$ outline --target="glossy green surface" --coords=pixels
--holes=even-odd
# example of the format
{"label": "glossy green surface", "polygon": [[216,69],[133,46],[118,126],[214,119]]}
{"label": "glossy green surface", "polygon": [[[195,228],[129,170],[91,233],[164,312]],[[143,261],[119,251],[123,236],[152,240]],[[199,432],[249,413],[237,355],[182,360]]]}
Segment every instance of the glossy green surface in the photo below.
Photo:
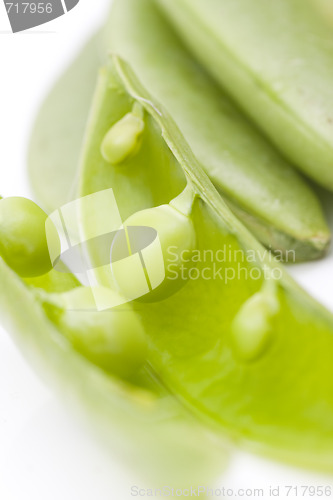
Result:
{"label": "glossy green surface", "polygon": [[[106,45],[130,64],[140,80],[155,99],[162,104],[174,119],[201,165],[237,215],[263,243],[281,251],[295,248],[297,260],[305,260],[317,257],[324,252],[329,240],[328,231],[318,201],[308,185],[280,155],[218,87],[185,48],[175,32],[163,18],[152,0],[114,0],[109,22],[105,31]],[[199,2],[202,10],[206,11],[206,2]],[[204,57],[211,61],[211,53],[207,52]],[[175,2],[166,0],[169,9]],[[193,41],[198,39],[196,33],[192,33]]]}
{"label": "glossy green surface", "polygon": [[[162,300],[175,293],[187,282],[186,275],[183,279],[180,273],[181,267],[184,263],[182,257],[185,254],[189,256],[196,248],[196,233],[190,216],[186,215],[169,205],[162,205],[157,207],[144,210],[135,213],[126,220],[124,224],[124,228],[143,227],[148,227],[153,228],[157,231],[158,239],[158,244],[147,253],[148,276],[150,288],[150,292],[145,299],[151,301]],[[135,291],[139,288],[140,279],[135,273],[131,273],[131,279],[128,286],[123,286],[128,283],[128,275],[131,271],[126,266],[122,271],[115,276],[117,287],[124,292],[126,297],[136,297]],[[163,256],[163,261],[159,267],[159,260],[161,253]]]}
{"label": "glossy green surface", "polygon": [[142,116],[138,116],[131,112],[126,115],[109,130],[103,140],[101,147],[102,154],[105,160],[114,165],[120,164],[129,157],[134,156],[139,149],[141,144],[141,137],[144,130],[144,122]]}
{"label": "glossy green surface", "polygon": [[[221,471],[221,436],[228,435],[244,446],[298,464],[333,471],[333,316],[303,292],[233,214],[209,179],[171,116],[145,88],[130,67],[120,57],[112,56],[108,65],[100,71],[86,131],[81,166],[74,190],[78,196],[89,195],[105,189],[113,188],[123,221],[140,218],[141,211],[157,214],[157,228],[161,235],[166,234],[165,247],[174,236],[178,242],[191,239],[188,275],[184,286],[156,301],[132,301],[133,323],[142,325],[148,345],[144,366],[137,362],[134,371],[112,374],[103,354],[114,356],[113,343],[108,354],[104,349],[111,337],[115,338],[124,331],[125,354],[131,354],[126,338],[133,330],[112,315],[87,311],[86,298],[80,297],[82,290],[74,276],[53,271],[44,277],[22,281],[0,258],[0,307],[1,319],[33,365],[42,365],[43,371],[67,397],[85,409],[109,442],[148,473],[148,477],[185,485],[206,481]],[[137,106],[142,107],[144,126],[136,154],[122,155],[120,163],[112,164],[101,147],[109,131]],[[184,220],[196,238],[187,238],[185,229],[178,231],[168,217],[159,219],[159,206],[180,210],[179,198],[185,187],[195,193]],[[50,153],[52,165],[38,185],[42,198],[47,199],[49,179],[54,175],[60,156],[54,144]],[[117,286],[110,265],[95,270],[95,276],[100,285],[115,290]],[[103,212],[80,216],[81,232],[88,235],[100,218],[111,216]],[[91,261],[96,267],[104,265],[102,248],[93,240],[86,245]],[[48,206],[67,200],[60,174]],[[96,336],[102,340],[103,352],[96,358]],[[41,167],[42,150],[37,147],[36,173]],[[74,170],[71,165],[65,179],[72,182]],[[275,275],[274,291],[265,285]],[[71,75],[73,83],[85,64]]]}
{"label": "glossy green surface", "polygon": [[237,313],[231,324],[231,334],[233,354],[241,361],[256,361],[265,355],[275,337],[274,332],[274,319],[280,308],[279,300],[275,281],[271,278],[263,285],[262,289],[252,296],[245,302]]}
{"label": "glossy green surface", "polygon": [[[142,383],[130,383],[103,371],[77,352],[63,334],[57,321],[53,319],[46,312],[49,307],[49,300],[54,299],[53,291],[60,292],[62,279],[66,291],[67,301],[70,282],[71,288],[79,286],[76,279],[70,275],[58,274],[57,278],[46,275],[39,279],[37,288],[32,285],[27,286],[0,258],[0,306],[1,324],[4,325],[22,352],[43,380],[52,386],[71,410],[76,412],[77,418],[94,428],[97,437],[105,446],[109,446],[118,459],[124,461],[131,472],[157,487],[167,483],[176,487],[181,487],[208,482],[223,470],[227,452],[223,444],[214,439],[171,398],[151,377],[149,373],[145,370],[142,376]],[[50,293],[46,306],[44,293],[40,293],[46,287]],[[65,296],[58,293],[58,300]]]}
{"label": "glossy green surface", "polygon": [[102,311],[97,310],[93,294],[89,287],[77,287],[65,293],[43,297],[45,310],[51,320],[57,324],[60,330],[70,342],[74,349],[95,365],[110,373],[123,379],[127,379],[138,373],[145,363],[147,351],[147,342],[144,330],[138,315],[134,312],[129,304],[124,305],[120,307]]}
{"label": "glossy green surface", "polygon": [[104,53],[100,49],[100,34],[96,34],[87,44],[84,50],[56,83],[47,97],[38,113],[31,136],[29,148],[28,163],[30,181],[38,202],[47,212],[51,212],[76,197],[76,175],[84,133],[92,97],[94,92],[97,71],[104,58]]}
{"label": "glossy green surface", "polygon": [[[153,197],[173,199],[174,195],[169,186],[178,184],[180,169],[195,188],[200,198],[194,202],[192,217],[197,236],[197,248],[202,256],[209,250],[213,253],[212,262],[196,262],[199,278],[189,280],[177,293],[160,302],[135,304],[135,309],[140,316],[149,339],[148,361],[166,386],[200,419],[219,431],[223,430],[252,448],[301,464],[333,470],[333,396],[332,388],[333,318],[330,314],[298,288],[283,270],[234,217],[208,180],[171,119],[143,88],[125,63],[115,57],[108,71],[101,73],[90,122],[93,132],[88,136],[83,164],[81,190],[82,195],[90,194],[93,189],[113,188],[118,196],[120,206],[132,212],[142,209],[142,205],[153,204]],[[119,119],[117,111],[124,115],[133,104],[134,96],[146,109],[146,133],[154,135],[156,143],[162,141],[161,134],[170,148],[163,151],[174,168],[169,170],[170,182],[155,183],[156,163],[141,164],[139,157],[136,167],[124,164],[121,169],[110,169],[100,153],[99,146],[104,134],[104,128]],[[270,341],[259,346],[260,356],[252,356],[244,362],[234,350],[234,320],[247,302],[262,288],[265,271],[277,276],[275,298],[261,301],[258,307],[270,328]],[[102,283],[114,286],[110,274],[103,270],[95,274]],[[98,263],[99,248],[92,245],[90,251],[91,258]],[[128,105],[114,103],[114,95],[122,95]],[[129,199],[121,195],[123,184],[127,193],[132,189],[133,196]],[[143,175],[150,180],[139,187],[138,179]],[[217,257],[222,248],[227,249],[223,262]],[[211,278],[207,280],[207,267],[212,271]],[[252,307],[247,312],[250,322]],[[146,196],[151,189],[151,197]]]}
{"label": "glossy green surface", "polygon": [[[256,0],[252,1],[230,0],[157,0],[185,42],[209,71],[222,85],[286,157],[308,175],[326,188],[333,189],[333,94],[332,90],[333,74],[333,51],[331,26],[326,22],[330,17],[317,7],[321,3],[308,0]],[[322,1],[322,10],[326,5]]]}
{"label": "glossy green surface", "polygon": [[[50,259],[45,227],[47,219],[46,213],[32,201],[28,199],[20,197],[5,198],[0,200],[0,255],[13,270],[23,277],[35,277],[48,273],[52,268],[52,264]],[[55,248],[60,247],[60,242],[54,225],[49,225],[49,238]]]}
{"label": "glossy green surface", "polygon": [[[276,250],[283,256],[288,249],[294,249],[296,260],[307,260],[319,257],[325,253],[330,237],[318,200],[307,184],[274,149],[222,92],[192,57],[149,0],[125,0],[114,3],[109,22],[104,30],[88,44],[72,66],[58,82],[42,107],[35,125],[30,147],[29,164],[31,182],[38,200],[49,211],[74,198],[76,194],[78,160],[83,139],[83,131],[95,80],[99,53],[105,53],[111,47],[132,64],[139,77],[155,98],[162,103],[171,114],[182,131],[200,162],[218,189],[237,215],[264,244]],[[68,115],[68,106],[75,111]]]}

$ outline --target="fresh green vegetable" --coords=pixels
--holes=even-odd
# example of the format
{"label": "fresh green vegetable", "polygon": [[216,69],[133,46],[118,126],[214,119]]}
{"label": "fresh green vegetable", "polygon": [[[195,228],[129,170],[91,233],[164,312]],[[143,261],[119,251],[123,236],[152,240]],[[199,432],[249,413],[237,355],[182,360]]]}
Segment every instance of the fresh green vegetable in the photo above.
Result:
{"label": "fresh green vegetable", "polygon": [[[33,277],[42,275],[48,273],[52,268],[46,235],[46,227],[47,215],[33,202],[25,198],[13,197],[0,199],[0,255],[6,262],[19,276],[26,277]],[[55,248],[61,246],[55,226],[51,224],[48,226],[50,242]]]}
{"label": "fresh green vegetable", "polygon": [[[105,35],[108,41],[106,45],[130,64],[146,88],[171,114],[197,158],[218,189],[234,211],[258,238],[266,245],[283,252],[294,248],[297,260],[305,260],[317,257],[327,246],[329,237],[318,204],[306,183],[246,119],[220,89],[212,81],[184,47],[173,30],[158,11],[153,0],[117,0],[113,3],[109,23]],[[200,6],[205,10],[204,1]]]}
{"label": "fresh green vegetable", "polygon": [[274,330],[272,322],[279,310],[279,303],[274,280],[264,284],[263,289],[252,296],[245,302],[236,315],[232,323],[231,328],[234,351],[241,360],[249,361],[253,361],[264,355],[271,341],[274,337]]}
{"label": "fresh green vegetable", "polygon": [[[149,485],[184,487],[209,483],[224,469],[227,451],[223,444],[210,435],[171,397],[153,380],[147,366],[142,376],[130,383],[102,370],[74,349],[50,308],[50,301],[54,301],[57,292],[57,300],[63,301],[62,288],[66,293],[66,302],[71,306],[86,305],[87,299],[80,299],[79,303],[67,294],[79,284],[71,274],[51,273],[28,286],[0,259],[0,310],[1,322],[12,335],[14,340],[40,376],[52,386],[71,409],[81,409],[91,427],[95,429],[96,435],[117,454],[126,458],[129,468],[133,462],[133,473],[147,481]],[[87,313],[83,311],[80,323],[85,332],[84,319]],[[43,294],[44,287],[48,289],[50,296]],[[58,311],[58,306],[54,305],[53,312]]]}
{"label": "fresh green vegetable", "polygon": [[[196,236],[194,226],[189,214],[181,212],[192,207],[179,207],[182,196],[172,202],[178,207],[178,210],[171,205],[163,205],[137,212],[128,218],[123,227],[130,229],[134,227],[147,227],[154,228],[157,232],[159,241],[146,256],[147,261],[150,292],[147,296],[148,300],[162,300],[175,293],[185,284],[186,280],[180,276],[181,267],[185,265],[181,256],[185,254],[190,255],[196,247]],[[137,292],[140,288],[141,274],[131,273],[131,280],[126,279],[130,271],[127,266],[120,271],[113,273],[118,287],[125,296],[132,299],[140,296]],[[163,255],[163,261],[160,260]]]}
{"label": "fresh green vegetable", "polygon": [[[319,257],[326,251],[330,237],[318,200],[307,184],[285,161],[221,91],[192,57],[157,10],[151,0],[124,0],[114,3],[111,13],[110,21],[97,40],[102,40],[105,52],[111,48],[131,64],[141,80],[154,97],[169,111],[187,140],[201,164],[232,209],[261,241],[284,257],[289,250],[295,251],[292,260],[306,260]],[[96,41],[92,41],[71,68],[57,85],[43,107],[35,126],[29,159],[32,183],[38,199],[51,211],[75,195],[76,171],[80,147],[78,138],[84,124],[90,95],[84,87],[95,79],[94,56],[97,60]],[[131,153],[141,146],[141,116],[133,120],[131,109],[128,117],[119,117],[121,127],[127,126],[129,117],[135,129]],[[120,151],[112,152],[117,156],[109,158],[109,164],[121,162],[124,146],[120,139]],[[101,145],[103,153],[107,158],[107,139],[112,130],[105,128],[105,138]],[[66,104],[72,99],[80,112],[68,114]]]}
{"label": "fresh green vegetable", "polygon": [[[218,463],[216,447],[209,446],[196,423],[182,436],[186,416],[174,420],[162,419],[166,427],[152,424],[160,419],[166,410],[159,381],[173,396],[169,409],[178,413],[178,400],[199,420],[218,435],[223,431],[254,449],[294,462],[333,470],[333,403],[331,387],[332,372],[333,326],[332,316],[296,286],[280,266],[232,214],[205,174],[171,118],[140,84],[126,63],[114,56],[109,66],[100,73],[87,131],[79,189],[81,197],[112,187],[118,194],[119,209],[125,219],[142,210],[153,209],[157,220],[161,215],[154,207],[170,203],[171,211],[187,207],[182,217],[189,217],[196,235],[192,261],[196,261],[195,273],[190,272],[183,287],[163,300],[152,302],[132,302],[131,306],[147,337],[148,347],[145,366],[136,373],[131,372],[131,383],[125,381],[98,367],[100,360],[91,355],[95,352],[95,333],[107,339],[108,325],[101,326],[102,319],[92,325],[90,313],[74,318],[70,308],[88,305],[80,290],[69,292],[66,274],[46,279],[45,286],[42,278],[25,283],[0,260],[0,307],[2,319],[34,362],[42,361],[57,383],[62,379],[66,385],[66,393],[82,401],[101,422],[116,425],[115,431],[151,453],[157,466],[163,464],[156,451],[170,434],[181,437],[179,445],[162,451],[173,474],[177,469],[173,453],[185,455],[188,465],[186,481],[206,477],[207,465],[214,466]],[[136,102],[143,107],[145,125],[140,149],[135,156],[124,158],[121,166],[109,164],[101,154],[101,145],[108,130],[132,109]],[[94,272],[100,285],[113,289],[115,285],[110,268],[103,266]],[[89,217],[79,217],[84,235],[106,214],[94,213]],[[87,246],[92,263],[99,266],[101,249],[94,239]],[[75,343],[79,337],[85,347],[76,354]],[[164,221],[162,233],[169,230],[173,218]],[[121,318],[117,330],[112,337],[122,331]],[[202,257],[211,254],[209,263]],[[248,337],[259,332],[256,340]],[[251,328],[255,321],[261,328]],[[149,431],[152,440],[145,442]],[[274,277],[274,287],[268,283]],[[72,288],[78,288],[74,278]],[[63,292],[60,284],[64,278]]]}
{"label": "fresh green vegetable", "polygon": [[[235,218],[210,183],[171,119],[140,84],[126,63],[115,57],[108,70],[101,72],[90,120],[81,173],[81,196],[112,187],[117,190],[120,209],[126,216],[151,208],[175,197],[173,190],[178,186],[178,194],[184,189],[179,174],[180,168],[188,185],[197,194],[190,216],[196,232],[196,244],[192,254],[196,264],[189,273],[190,277],[181,289],[163,300],[136,302],[135,309],[140,316],[149,340],[148,361],[170,392],[177,396],[194,415],[214,428],[225,431],[252,448],[301,464],[333,470],[333,403],[331,385],[332,373],[330,358],[333,351],[333,321],[332,315],[301,291],[268,252],[263,249]],[[100,153],[100,145],[107,130],[129,112],[137,100],[145,109],[145,129],[140,150],[134,159],[125,160],[120,168],[111,168]],[[156,172],[156,160],[147,155],[151,143],[166,157],[162,163],[173,166],[168,170],[169,182],[158,181],[165,171]],[[96,277],[103,286],[115,286],[112,275],[106,267],[96,270]],[[98,265],[100,248],[92,243],[89,248],[91,260]],[[83,218],[83,229],[96,223],[93,218],[88,221]],[[133,195],[128,197],[131,187]]]}
{"label": "fresh green vegetable", "polygon": [[[144,296],[118,309],[97,313],[93,308],[94,289],[82,287],[74,276],[53,270],[46,275],[22,280],[0,257],[0,307],[1,319],[34,364],[41,363],[58,387],[65,387],[69,399],[81,403],[96,420],[97,426],[114,443],[121,443],[124,451],[159,480],[188,485],[210,479],[221,466],[221,436],[226,434],[252,449],[295,463],[333,471],[333,394],[332,389],[333,317],[296,285],[272,256],[238,220],[215,188],[169,113],[145,87],[124,59],[114,55],[100,72],[85,135],[81,166],[73,189],[80,198],[113,188],[121,214],[128,242],[127,257],[143,254],[139,242],[131,239],[130,229],[155,228],[165,265],[170,255],[176,257],[173,268],[164,267],[165,276],[160,289],[151,287]],[[109,263],[98,238],[89,238],[101,220],[113,215],[102,210],[86,213],[83,203],[78,218],[80,236],[87,236],[86,246],[98,291],[115,297],[131,279],[136,290],[137,277],[129,272],[119,276],[114,272],[111,246]],[[139,261],[148,278],[160,269],[157,248],[152,246],[151,260]],[[39,185],[41,196],[46,200],[50,170]],[[58,200],[63,180],[58,181],[50,204]],[[142,13],[148,18],[155,10],[145,9],[150,4],[142,1]],[[40,228],[31,234],[34,245],[44,231]],[[177,277],[177,286],[168,285],[174,272]],[[66,179],[74,180],[72,168]]]}
{"label": "fresh green vegetable", "polygon": [[[69,340],[74,348],[94,364],[121,378],[127,378],[137,373],[144,364],[146,359],[147,343],[143,327],[137,315],[128,304],[111,310],[97,311],[93,293],[89,287],[79,287],[65,293],[45,296],[45,307],[51,318],[58,324],[61,331]],[[102,293],[111,294],[110,290],[102,291]]]}
{"label": "fresh green vegetable", "polygon": [[144,128],[144,123],[141,109],[137,107],[130,112],[118,122],[109,130],[104,139],[101,147],[102,156],[111,164],[120,164],[127,158],[135,155],[140,146],[140,141]]}
{"label": "fresh green vegetable", "polygon": [[98,69],[104,58],[104,54],[101,50],[101,34],[98,33],[92,37],[82,52],[56,84],[46,99],[38,114],[30,141],[28,161],[30,180],[39,203],[49,213],[76,197],[76,174],[85,127],[96,82],[96,76]]}
{"label": "fresh green vegetable", "polygon": [[256,0],[252,1],[234,0],[156,0],[173,24],[182,38],[203,64],[287,158],[309,176],[326,188],[333,189],[333,95],[332,91],[333,71],[333,52],[331,27],[314,1],[294,0]]}

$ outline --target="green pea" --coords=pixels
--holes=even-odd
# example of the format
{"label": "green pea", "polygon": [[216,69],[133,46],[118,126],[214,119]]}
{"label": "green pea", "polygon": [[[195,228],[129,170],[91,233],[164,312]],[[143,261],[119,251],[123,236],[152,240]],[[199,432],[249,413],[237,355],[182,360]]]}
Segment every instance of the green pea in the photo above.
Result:
{"label": "green pea", "polygon": [[[186,282],[186,273],[181,272],[181,266],[184,266],[183,254],[189,255],[196,245],[196,234],[191,218],[170,205],[162,205],[155,208],[143,210],[134,214],[125,222],[124,227],[129,228],[134,226],[151,227],[157,231],[159,243],[157,242],[142,252],[143,263],[149,293],[145,294],[144,290],[142,261],[130,268],[123,266],[119,271],[116,265],[112,266],[114,277],[121,293],[130,298],[144,298],[150,301],[161,300],[177,292]],[[132,253],[130,241],[129,243],[129,252]]]}
{"label": "green pea", "polygon": [[232,325],[232,336],[234,351],[237,357],[244,361],[254,361],[263,355],[272,340],[273,333],[272,324],[272,318],[276,315],[279,310],[279,303],[276,294],[275,282],[267,282],[260,291],[248,299],[241,308],[234,319]]}
{"label": "green pea", "polygon": [[137,153],[141,145],[141,137],[145,127],[142,109],[137,102],[132,112],[128,113],[119,121],[112,126],[105,136],[101,148],[102,155],[107,162],[115,165],[120,164]]}
{"label": "green pea", "polygon": [[[45,227],[47,216],[45,212],[37,205],[29,199],[18,197],[10,197],[0,200],[0,255],[13,270],[22,277],[34,277],[43,275],[50,271],[52,267],[49,253]],[[56,247],[60,245],[58,234],[54,226],[50,223],[49,228],[49,234],[52,241],[52,245]]]}
{"label": "green pea", "polygon": [[[62,332],[69,340],[75,349],[92,362],[106,371],[123,378],[127,378],[134,374],[145,362],[147,351],[147,341],[143,326],[137,313],[127,304],[97,312],[91,288],[87,287],[80,287],[59,296],[53,296],[56,305],[60,306],[56,319]],[[117,293],[100,287],[99,294],[104,293],[110,303],[122,302]]]}

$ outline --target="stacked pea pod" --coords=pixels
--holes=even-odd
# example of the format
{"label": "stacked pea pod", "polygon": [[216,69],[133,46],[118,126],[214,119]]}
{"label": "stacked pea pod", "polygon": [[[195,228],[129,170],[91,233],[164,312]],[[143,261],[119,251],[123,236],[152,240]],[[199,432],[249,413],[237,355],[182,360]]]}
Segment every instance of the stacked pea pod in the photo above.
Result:
{"label": "stacked pea pod", "polygon": [[[44,228],[48,216],[28,200],[6,199],[0,201],[0,234],[1,317],[32,361],[42,363],[55,382],[87,407],[113,442],[119,432],[126,453],[142,453],[140,465],[159,467],[177,483],[201,482],[220,470],[225,435],[249,448],[290,462],[333,471],[333,392],[332,388],[333,316],[296,285],[278,261],[258,240],[282,257],[292,250],[296,260],[317,258],[326,251],[330,236],[318,201],[309,184],[286,159],[326,186],[331,186],[329,134],[329,120],[324,121],[320,100],[324,95],[329,118],[331,66],[325,41],[330,31],[318,10],[296,0],[261,2],[222,1],[197,2],[187,1],[119,0],[114,3],[107,26],[88,45],[53,90],[40,112],[32,137],[29,162],[32,182],[39,201],[49,213],[76,199],[89,200],[97,194],[114,192],[123,223],[112,242],[109,266],[101,239],[90,237],[110,215],[108,202],[94,206],[78,203],[77,226],[86,243],[94,287],[82,286],[73,274],[52,269]],[[286,84],[299,74],[295,69],[285,72],[288,50],[293,60],[302,59],[304,67],[318,70],[312,78],[298,65],[308,96],[293,100],[296,90]],[[146,258],[131,235],[141,228],[152,228],[159,239]],[[132,263],[139,253],[143,268],[111,258],[123,239]],[[249,20],[251,32],[244,43],[233,27]],[[249,115],[248,119],[206,71],[205,66]],[[312,32],[315,45],[307,51],[299,35]],[[113,51],[97,75],[100,50]],[[104,304],[112,304],[108,311],[96,311],[96,297]],[[277,98],[271,74],[284,85]],[[288,33],[281,35],[279,10]],[[54,226],[50,225],[56,250],[59,246]],[[166,19],[163,12],[173,21],[180,38]],[[199,57],[200,64],[190,53],[181,40]],[[270,141],[250,121],[254,119]],[[243,56],[250,67],[244,67],[238,54]],[[218,256],[226,248],[222,265]],[[271,66],[268,50],[274,48]],[[76,111],[67,116],[69,104]],[[218,22],[223,17],[225,33]],[[162,253],[163,278],[159,264]],[[209,254],[209,264],[201,256]],[[19,305],[22,315],[15,314]]]}

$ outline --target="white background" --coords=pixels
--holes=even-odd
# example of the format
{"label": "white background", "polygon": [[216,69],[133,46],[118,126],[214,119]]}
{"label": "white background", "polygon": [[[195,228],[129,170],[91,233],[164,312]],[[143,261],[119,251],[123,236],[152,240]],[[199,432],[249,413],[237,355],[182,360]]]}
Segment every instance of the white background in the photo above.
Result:
{"label": "white background", "polygon": [[[66,413],[61,404],[34,374],[13,345],[8,335],[0,327],[0,500],[103,500],[132,498],[129,488],[131,480],[126,469],[122,468],[115,457],[94,441],[87,431],[79,426],[73,416]],[[78,6],[66,15],[42,27],[15,35],[11,34],[3,3],[0,3],[0,192],[4,196],[21,195],[30,196],[29,187],[25,172],[27,142],[32,123],[39,104],[54,80],[85,40],[99,25],[107,13],[109,0],[81,0]],[[331,478],[291,468],[238,451],[232,458],[229,466],[221,478],[219,486],[258,488],[281,485],[280,498],[287,498],[283,485],[333,485]],[[295,266],[291,270],[292,274],[315,296],[333,311],[333,253],[321,262]],[[333,206],[332,197],[327,204]],[[328,217],[333,221],[331,209]]]}

